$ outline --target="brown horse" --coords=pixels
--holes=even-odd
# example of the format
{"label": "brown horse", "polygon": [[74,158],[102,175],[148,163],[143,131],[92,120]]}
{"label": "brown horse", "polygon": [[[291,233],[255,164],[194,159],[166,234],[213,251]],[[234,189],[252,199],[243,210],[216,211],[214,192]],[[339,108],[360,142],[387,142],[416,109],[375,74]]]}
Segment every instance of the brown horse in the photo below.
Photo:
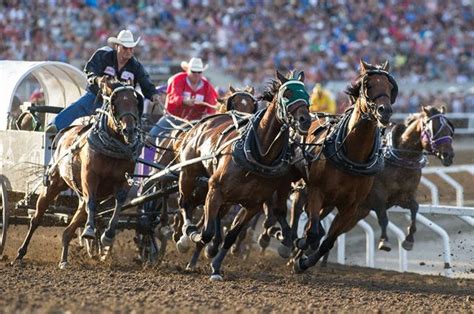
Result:
{"label": "brown horse", "polygon": [[[263,203],[271,198],[272,194],[280,188],[280,184],[286,183],[285,176],[289,168],[291,151],[289,147],[290,134],[298,133],[306,134],[311,120],[308,108],[309,96],[304,87],[304,73],[287,79],[277,71],[277,80],[273,81],[270,89],[263,95],[271,102],[266,109],[258,112],[247,125],[243,135],[233,127],[233,119],[226,115],[219,115],[205,120],[195,126],[187,134],[181,147],[181,161],[195,162],[182,169],[179,180],[181,212],[184,220],[183,233],[190,237],[198,245],[190,264],[195,264],[201,249],[209,242],[220,227],[220,221],[230,204],[240,204],[246,208],[236,219],[227,234],[222,247],[212,262],[212,280],[222,280],[220,268],[225,255],[235,241],[242,228],[255,214],[262,210]],[[204,225],[202,231],[198,232],[196,226],[192,225],[193,195],[195,179],[201,177],[208,177],[209,181],[204,210]]]}
{"label": "brown horse", "polygon": [[43,216],[49,205],[61,191],[71,188],[79,195],[79,205],[69,225],[65,230],[62,237],[63,249],[59,268],[66,268],[69,243],[75,233],[76,229],[88,220],[82,236],[91,239],[96,237],[94,217],[98,202],[114,195],[116,202],[114,212],[107,229],[101,237],[102,245],[110,246],[114,237],[120,209],[126,197],[129,187],[126,180],[125,173],[133,173],[135,164],[134,159],[141,145],[138,135],[137,128],[139,118],[137,94],[132,86],[119,82],[114,79],[108,81],[101,86],[102,96],[104,103],[97,121],[92,125],[73,126],[62,131],[58,146],[47,174],[49,182],[40,195],[37,202],[35,214],[31,220],[29,231],[18,253],[16,260],[21,260],[27,252],[28,245],[34,232],[39,225]]}
{"label": "brown horse", "polygon": [[[389,208],[397,205],[411,210],[411,221],[406,238],[402,243],[402,247],[409,251],[413,248],[414,240],[414,234],[416,230],[416,217],[419,205],[416,199],[416,194],[422,173],[422,169],[426,164],[427,160],[425,154],[432,154],[439,158],[444,166],[451,166],[454,156],[452,145],[454,131],[454,127],[444,114],[445,108],[438,108],[427,106],[419,113],[408,117],[404,123],[396,124],[387,135],[384,150],[385,166],[375,177],[374,183],[368,197],[359,205],[360,216],[366,216],[371,209],[376,212],[381,231],[381,235],[378,248],[385,251],[390,251],[391,249],[386,230],[389,222],[387,212]],[[291,221],[296,233],[297,223],[292,222],[297,220],[307,197],[307,189],[299,189],[294,195],[294,200],[293,209],[294,217]],[[327,259],[326,255],[323,262]]]}
{"label": "brown horse", "polygon": [[[163,166],[170,166],[178,162],[179,158],[179,148],[182,140],[185,135],[197,121],[189,121],[169,115],[165,115],[159,120],[150,132],[150,140],[155,142],[155,162]],[[233,115],[237,120],[241,114],[254,114],[258,108],[258,103],[254,95],[254,87],[247,87],[244,89],[236,89],[230,85],[229,90],[220,101],[224,112]],[[180,215],[177,215],[173,224],[174,232],[173,238],[177,243],[182,234],[181,229],[183,222]],[[161,223],[167,224],[167,213],[162,211]],[[198,201],[199,205],[204,203],[204,198]],[[207,189],[198,194],[207,194]],[[149,206],[156,207],[156,201]],[[183,250],[187,250],[186,245],[181,247]],[[167,198],[162,201],[167,203]]]}
{"label": "brown horse", "polygon": [[[306,238],[300,239],[295,243],[299,250],[294,261],[294,268],[295,272],[301,272],[316,264],[322,256],[332,248],[337,237],[341,234],[350,230],[361,218],[357,210],[359,205],[367,196],[372,186],[375,174],[383,165],[383,160],[380,148],[380,127],[388,124],[392,113],[391,104],[395,102],[398,90],[396,82],[388,72],[389,68],[388,61],[383,65],[372,65],[360,61],[360,72],[355,84],[351,85],[347,91],[353,105],[335,126],[331,124],[323,125],[317,120],[313,121],[307,141],[307,145],[314,145],[313,158],[309,171],[308,187],[308,199],[306,210],[309,218],[305,234]],[[320,217],[325,217],[329,212],[326,208],[338,207],[338,212],[323,243],[319,246],[321,236],[319,228]],[[309,248],[316,251],[306,258],[302,257],[302,252]]]}
{"label": "brown horse", "polygon": [[414,234],[416,230],[416,217],[419,205],[416,199],[416,194],[422,173],[422,169],[426,164],[425,152],[434,155],[440,159],[444,166],[452,165],[454,155],[452,144],[454,129],[451,123],[444,115],[445,108],[428,107],[422,107],[422,112],[411,116],[403,123],[395,125],[387,136],[387,142],[385,148],[385,168],[376,175],[373,187],[367,198],[359,207],[362,216],[366,216],[371,209],[375,210],[382,230],[379,245],[380,250],[391,251],[386,230],[388,223],[387,210],[391,207],[397,205],[411,210],[411,221],[406,238],[401,245],[407,250],[412,250],[414,242]]}
{"label": "brown horse", "polygon": [[229,86],[229,89],[223,97],[218,99],[219,103],[220,103],[219,110],[220,113],[224,113],[233,110],[243,113],[247,113],[252,114],[256,113],[258,109],[258,103],[255,97],[255,91],[253,87],[248,86],[243,89],[237,89],[232,86]]}

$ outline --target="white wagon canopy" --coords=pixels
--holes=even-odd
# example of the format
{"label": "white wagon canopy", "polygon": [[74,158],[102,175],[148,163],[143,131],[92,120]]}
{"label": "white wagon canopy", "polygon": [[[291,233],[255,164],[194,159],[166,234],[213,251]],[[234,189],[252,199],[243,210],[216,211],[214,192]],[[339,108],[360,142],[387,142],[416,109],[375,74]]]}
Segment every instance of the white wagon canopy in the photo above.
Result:
{"label": "white wagon canopy", "polygon": [[[50,139],[41,131],[48,122],[54,117],[54,113],[69,105],[84,94],[87,81],[85,75],[77,68],[68,64],[57,62],[0,61],[0,73],[2,81],[0,88],[0,180],[9,191],[26,192],[42,179],[44,169],[51,157],[51,150]],[[19,131],[17,123],[20,115],[26,112],[32,112],[32,108],[35,112],[41,127],[32,132],[26,128]],[[44,95],[44,101],[33,105],[28,101],[33,87],[41,89]]]}
{"label": "white wagon canopy", "polygon": [[49,106],[65,107],[76,100],[85,93],[85,89],[87,81],[83,72],[77,68],[71,65],[62,62],[46,61],[35,62],[31,61],[7,61],[0,61],[0,72],[2,84],[0,86],[0,97],[1,101],[0,114],[0,130],[6,130],[9,124],[8,120],[12,113],[12,104],[19,87],[27,79],[32,77],[36,80],[43,91],[44,95],[45,104]]}

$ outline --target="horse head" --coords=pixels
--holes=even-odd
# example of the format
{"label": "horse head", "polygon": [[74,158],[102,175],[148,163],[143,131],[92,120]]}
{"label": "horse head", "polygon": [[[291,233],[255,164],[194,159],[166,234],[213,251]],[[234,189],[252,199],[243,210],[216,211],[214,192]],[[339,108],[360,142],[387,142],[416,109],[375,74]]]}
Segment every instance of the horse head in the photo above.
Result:
{"label": "horse head", "polygon": [[116,133],[122,135],[126,144],[134,143],[138,136],[137,128],[139,121],[138,97],[134,88],[130,82],[122,82],[114,78],[108,78],[100,84],[103,99],[109,104],[106,109],[109,117],[108,125]]}
{"label": "horse head", "polygon": [[240,112],[249,113],[256,113],[258,107],[258,103],[254,95],[255,91],[253,87],[247,86],[244,90],[238,89],[233,88],[235,87],[229,86],[229,90],[220,101],[224,104],[226,111],[235,110]]}
{"label": "horse head", "polygon": [[454,153],[452,145],[454,131],[454,127],[450,121],[444,115],[446,110],[444,106],[439,109],[435,107],[427,106],[422,106],[422,123],[421,142],[424,149],[430,153],[434,154],[436,157],[440,159],[444,166],[449,166],[453,163]]}
{"label": "horse head", "polygon": [[357,105],[358,103],[362,112],[371,119],[375,120],[382,126],[387,126],[390,121],[392,113],[392,109],[391,105],[395,102],[398,92],[398,86],[395,80],[389,72],[390,67],[388,61],[381,65],[372,65],[360,60],[360,71],[356,83],[351,85],[345,92],[349,95],[353,104]]}
{"label": "horse head", "polygon": [[[280,122],[289,126],[301,134],[307,134],[309,128],[311,124],[311,117],[309,111],[309,95],[305,89],[304,80],[304,72],[294,73],[296,72],[291,72],[286,79],[278,70],[276,74],[278,81],[274,83],[274,90],[276,91],[273,96],[273,100],[277,105],[277,118]],[[261,97],[265,100],[265,95]]]}

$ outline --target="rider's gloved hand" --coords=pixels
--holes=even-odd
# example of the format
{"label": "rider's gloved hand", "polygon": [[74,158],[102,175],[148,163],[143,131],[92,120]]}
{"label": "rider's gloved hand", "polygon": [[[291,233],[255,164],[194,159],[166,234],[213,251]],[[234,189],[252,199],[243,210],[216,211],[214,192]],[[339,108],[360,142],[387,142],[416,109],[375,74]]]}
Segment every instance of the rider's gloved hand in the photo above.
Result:
{"label": "rider's gloved hand", "polygon": [[158,94],[154,94],[152,97],[152,102],[156,104],[159,103],[160,99]]}

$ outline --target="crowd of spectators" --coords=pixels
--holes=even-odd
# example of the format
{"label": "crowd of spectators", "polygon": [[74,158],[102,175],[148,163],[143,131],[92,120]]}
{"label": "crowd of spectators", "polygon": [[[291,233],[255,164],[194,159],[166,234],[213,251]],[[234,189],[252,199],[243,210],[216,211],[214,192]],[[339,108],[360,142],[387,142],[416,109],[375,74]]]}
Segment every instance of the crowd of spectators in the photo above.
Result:
{"label": "crowd of spectators", "polygon": [[369,0],[364,2],[345,0],[166,0],[159,1],[145,0],[134,1],[115,0],[7,0],[0,3],[0,59],[79,61],[84,64],[97,48],[106,44],[106,39],[123,28],[128,28],[137,36],[142,36],[142,43],[136,54],[141,61],[158,62],[187,60],[190,56],[199,55],[213,68],[222,69],[238,78],[245,84],[258,85],[274,75],[274,69],[304,69],[308,84],[333,80],[349,81],[354,78],[360,58],[372,63],[390,60],[394,77],[407,79],[414,84],[438,79],[458,84],[472,81],[474,70],[474,6],[471,0]]}

